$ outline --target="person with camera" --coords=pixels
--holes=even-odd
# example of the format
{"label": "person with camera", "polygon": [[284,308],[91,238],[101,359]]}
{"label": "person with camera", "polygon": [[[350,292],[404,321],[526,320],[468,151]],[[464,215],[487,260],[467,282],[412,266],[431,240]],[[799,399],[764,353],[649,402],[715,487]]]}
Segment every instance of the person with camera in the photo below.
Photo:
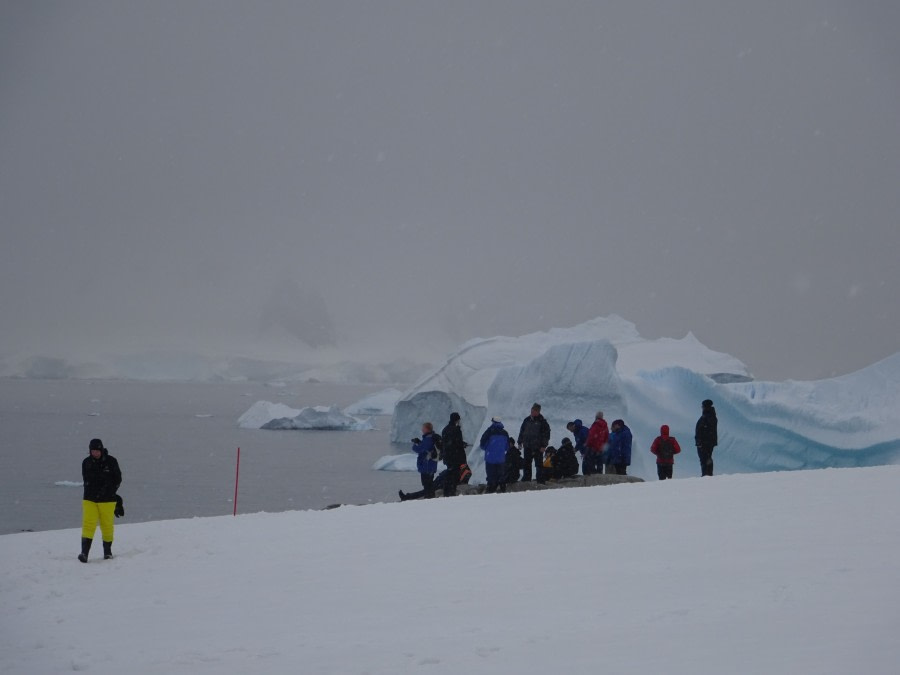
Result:
{"label": "person with camera", "polygon": [[[439,455],[432,423],[426,421],[422,426],[422,437],[411,439],[412,449],[417,455],[417,469],[420,475],[422,487],[425,493],[425,498],[431,498],[435,496],[434,477],[437,470]],[[401,500],[404,495],[401,490]]]}
{"label": "person with camera", "polygon": [[461,427],[461,418],[459,413],[452,411],[448,425],[444,427],[441,434],[442,440],[442,458],[447,470],[443,483],[443,496],[455,496],[461,470],[467,463],[466,449],[469,445],[464,442]]}

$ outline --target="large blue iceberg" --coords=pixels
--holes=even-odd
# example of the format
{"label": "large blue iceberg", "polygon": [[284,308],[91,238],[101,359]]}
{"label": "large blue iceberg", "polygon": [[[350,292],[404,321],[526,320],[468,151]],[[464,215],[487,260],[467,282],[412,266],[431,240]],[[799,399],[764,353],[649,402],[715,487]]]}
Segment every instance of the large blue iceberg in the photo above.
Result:
{"label": "large blue iceberg", "polygon": [[[641,337],[633,324],[617,316],[594,319],[578,326],[512,338],[501,337],[467,342],[442,365],[423,376],[395,406],[391,440],[401,443],[417,435],[422,421],[432,421],[439,430],[454,410],[461,413],[465,440],[475,443],[492,416],[500,416],[514,436],[533,402],[540,401],[553,430],[551,442],[556,445],[566,434],[565,423],[577,417],[590,424],[597,410],[603,410],[608,421],[621,416],[635,434],[631,473],[645,478],[655,478],[655,458],[648,450],[661,424],[668,424],[684,450],[676,460],[675,477],[700,475],[692,436],[703,398],[714,399],[719,416],[720,444],[714,455],[717,473],[743,472],[880,465],[900,460],[900,353],[853,374],[815,382],[756,382],[739,359],[708,349],[691,334],[680,340],[665,338],[650,340]],[[377,469],[395,470],[415,467],[409,455],[379,459]],[[468,454],[477,475],[481,465],[481,453],[474,449]]]}

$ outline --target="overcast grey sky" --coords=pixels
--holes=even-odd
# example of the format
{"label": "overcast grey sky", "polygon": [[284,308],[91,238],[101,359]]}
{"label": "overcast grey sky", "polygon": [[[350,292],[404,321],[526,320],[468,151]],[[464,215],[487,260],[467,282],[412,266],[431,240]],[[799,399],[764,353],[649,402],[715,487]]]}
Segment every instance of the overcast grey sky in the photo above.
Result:
{"label": "overcast grey sky", "polygon": [[448,347],[465,338],[565,326],[613,311],[635,322],[645,336],[681,336],[691,329],[708,346],[737,355],[761,378],[811,378],[854,370],[900,350],[900,3],[859,1],[733,2],[252,2],[154,1],[0,2],[0,352],[8,355],[165,347],[239,350],[271,329],[271,316],[293,297],[313,316],[327,303],[340,345],[371,341],[373,353]]}

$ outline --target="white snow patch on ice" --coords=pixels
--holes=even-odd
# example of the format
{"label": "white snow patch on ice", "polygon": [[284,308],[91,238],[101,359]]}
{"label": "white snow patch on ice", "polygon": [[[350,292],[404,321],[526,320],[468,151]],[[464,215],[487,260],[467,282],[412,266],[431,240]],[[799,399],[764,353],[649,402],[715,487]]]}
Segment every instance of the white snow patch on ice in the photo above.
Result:
{"label": "white snow patch on ice", "polygon": [[58,486],[67,487],[83,487],[83,481],[76,481],[62,480],[54,482],[54,485]]}

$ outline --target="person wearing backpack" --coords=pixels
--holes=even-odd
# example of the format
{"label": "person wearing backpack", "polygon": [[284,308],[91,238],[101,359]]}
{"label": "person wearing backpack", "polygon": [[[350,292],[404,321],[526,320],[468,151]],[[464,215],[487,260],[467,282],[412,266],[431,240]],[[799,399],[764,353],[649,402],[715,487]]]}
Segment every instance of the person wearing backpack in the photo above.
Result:
{"label": "person wearing backpack", "polygon": [[675,437],[670,436],[670,430],[668,425],[662,425],[660,429],[660,435],[653,442],[650,450],[656,457],[657,471],[659,480],[673,479],[674,455],[680,453],[681,449]]}

